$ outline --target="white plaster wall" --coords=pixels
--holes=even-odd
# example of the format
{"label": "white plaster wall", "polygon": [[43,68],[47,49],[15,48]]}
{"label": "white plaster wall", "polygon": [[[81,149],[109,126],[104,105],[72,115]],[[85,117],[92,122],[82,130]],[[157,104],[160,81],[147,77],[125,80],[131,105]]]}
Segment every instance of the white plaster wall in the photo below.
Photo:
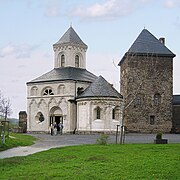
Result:
{"label": "white plaster wall", "polygon": [[[59,107],[62,111],[64,121],[64,131],[68,131],[69,130],[67,124],[68,124],[67,120],[71,118],[68,115],[68,104],[66,98],[60,99],[57,97],[50,97],[52,98],[39,99],[41,98],[36,99],[36,98],[28,100],[28,131],[49,131],[50,121],[50,110],[54,107]],[[44,121],[40,123],[40,122],[36,120],[36,115],[39,113],[37,112],[41,112],[43,115],[45,119]]]}
{"label": "white plaster wall", "polygon": [[69,46],[65,45],[65,46],[60,45],[56,45],[54,48],[55,55],[54,56],[54,66],[55,68],[59,68],[60,67],[59,54],[64,54],[65,56],[65,67],[69,66],[74,67],[75,67],[75,56],[78,55],[79,55],[80,59],[80,68],[84,68],[85,70],[86,66],[86,50],[88,49],[84,48],[83,48],[79,46]]}
{"label": "white plaster wall", "polygon": [[77,104],[78,108],[77,107],[78,112],[77,117],[78,115],[77,119],[78,127],[77,125],[78,131],[84,131],[89,130],[88,126],[89,128],[88,115],[88,111],[87,106],[88,108],[88,103],[86,102],[81,103],[83,102]]}
{"label": "white plaster wall", "polygon": [[108,130],[110,129],[105,129],[105,124],[104,123],[105,121],[101,119],[95,119],[97,120],[93,120],[92,125],[92,129],[90,130],[97,131],[101,131]]}
{"label": "white plaster wall", "polygon": [[[73,97],[77,95],[76,92],[77,92],[77,88],[79,87],[83,87],[85,90],[89,85],[91,83],[85,82],[81,82],[77,81],[79,82],[69,81],[61,81],[59,82],[43,83],[38,83],[28,84],[27,87],[27,98],[33,97],[36,98],[42,97],[42,94],[43,90],[47,87],[51,87],[54,93],[54,97],[57,96],[59,97],[60,96],[62,97],[71,96]],[[58,87],[62,85],[64,85],[65,89],[64,90],[64,94],[58,94]],[[33,88],[36,87],[37,89],[37,93],[36,95],[32,95],[31,92],[32,88]],[[43,97],[46,98],[44,95]]]}
{"label": "white plaster wall", "polygon": [[[68,101],[70,99],[74,99],[78,87],[84,87],[84,88],[88,87],[89,83],[82,82],[66,81],[60,81],[62,82],[44,83],[38,83],[28,84],[27,87],[27,101],[28,127],[28,131],[44,131],[48,132],[49,131],[50,113],[51,108],[56,106],[60,108],[62,110],[63,116],[64,122],[63,120],[64,126],[63,132],[69,132],[71,127],[73,126],[71,120],[71,114],[75,114],[74,113],[70,111],[75,110],[70,108],[70,105]],[[41,123],[37,122],[35,118],[38,112],[41,112],[44,116],[45,120]],[[51,88],[53,91],[54,95],[51,95],[43,96],[43,91],[46,87]],[[64,85],[65,89],[63,94],[58,94],[58,88],[60,85]],[[31,89],[34,87],[37,89],[36,94],[31,94]]]}
{"label": "white plaster wall", "polygon": [[[85,99],[83,100],[81,99],[77,101],[78,111],[77,119],[78,125],[78,131],[116,131],[117,125],[121,125],[122,123],[122,116],[120,115],[119,119],[112,119],[112,111],[116,106],[120,106],[121,110],[120,109],[120,113],[122,113],[122,101],[117,99],[112,99],[108,98],[110,99],[100,99],[96,100],[92,99]],[[95,119],[94,109],[98,106],[101,108],[101,119]]]}
{"label": "white plaster wall", "polygon": [[[28,106],[29,110],[30,113],[28,117],[28,121],[30,125],[29,127],[28,125],[28,131],[47,131],[48,129],[48,120],[49,120],[48,116],[47,103],[43,100],[37,102],[36,100],[32,100]],[[39,112],[41,112],[43,115],[45,119],[43,122],[40,122],[36,120],[36,117]]]}
{"label": "white plaster wall", "polygon": [[[68,96],[74,96],[74,92],[75,84],[71,82],[66,82],[62,81],[60,82],[44,83],[33,83],[33,85],[28,84],[27,87],[27,97],[33,97],[37,98],[38,97],[42,97],[42,96],[46,98],[46,97],[42,95],[43,90],[47,87],[48,87],[52,88],[54,95],[55,96],[59,96],[63,97]],[[65,87],[65,89],[64,94],[58,94],[58,88],[60,85],[64,85]],[[31,89],[34,87],[38,88],[37,89],[37,95],[32,95],[31,93]]]}

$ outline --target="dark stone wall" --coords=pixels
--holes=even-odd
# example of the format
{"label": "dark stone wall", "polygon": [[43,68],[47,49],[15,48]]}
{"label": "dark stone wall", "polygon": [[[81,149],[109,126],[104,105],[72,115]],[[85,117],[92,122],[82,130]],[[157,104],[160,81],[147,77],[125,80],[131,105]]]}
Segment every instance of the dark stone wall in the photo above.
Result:
{"label": "dark stone wall", "polygon": [[173,119],[172,132],[175,133],[180,133],[180,105],[173,105]]}
{"label": "dark stone wall", "polygon": [[19,114],[19,127],[20,127],[22,132],[25,133],[27,132],[27,115],[26,111],[20,111]]}
{"label": "dark stone wall", "polygon": [[[156,132],[170,132],[172,127],[172,104],[173,82],[173,65],[172,58],[168,57],[144,56],[131,55],[126,57],[124,61],[121,65],[121,85],[120,90],[121,94],[125,97],[125,115],[124,122],[127,127],[128,131],[135,132],[145,132],[149,133]],[[158,100],[155,100],[155,95],[159,96]]]}

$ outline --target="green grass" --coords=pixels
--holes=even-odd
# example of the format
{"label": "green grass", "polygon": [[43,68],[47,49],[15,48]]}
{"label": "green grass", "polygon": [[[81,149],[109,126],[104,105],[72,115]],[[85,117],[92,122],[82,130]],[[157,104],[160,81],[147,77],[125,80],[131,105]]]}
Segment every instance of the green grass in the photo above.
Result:
{"label": "green grass", "polygon": [[15,157],[0,160],[0,179],[16,179],[20,180],[27,179],[29,180],[34,179],[71,179],[86,180],[115,179],[113,180],[122,179],[126,179],[130,180],[137,179],[167,179],[171,180],[180,179],[180,144],[169,144],[165,145],[147,144],[127,144],[123,145],[85,145],[52,149],[50,150],[23,157]]}
{"label": "green grass", "polygon": [[19,146],[28,146],[34,144],[35,138],[29,135],[22,134],[16,133],[10,133],[9,138],[7,138],[5,139],[5,143],[3,146],[1,142],[0,143],[0,151],[1,151],[11,148]]}

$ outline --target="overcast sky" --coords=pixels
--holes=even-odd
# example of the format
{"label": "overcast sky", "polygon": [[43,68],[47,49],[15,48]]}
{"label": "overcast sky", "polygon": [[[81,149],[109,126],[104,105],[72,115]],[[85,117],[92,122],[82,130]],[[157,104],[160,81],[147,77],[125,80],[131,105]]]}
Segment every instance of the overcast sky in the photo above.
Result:
{"label": "overcast sky", "polygon": [[145,28],[149,30],[156,38],[162,37],[166,37],[166,45],[176,56],[174,59],[174,94],[180,94],[180,4],[180,0],[90,0],[0,0],[0,20],[1,24],[0,29],[0,89],[5,96],[10,98],[13,112],[12,117],[18,117],[19,111],[26,110],[26,82],[35,78],[52,69],[54,64],[54,53],[52,47],[53,44],[58,41],[68,28],[72,25],[83,41],[88,45],[87,58],[87,69],[97,75],[101,75],[119,90],[119,67],[116,66],[124,54],[129,48],[140,33]]}

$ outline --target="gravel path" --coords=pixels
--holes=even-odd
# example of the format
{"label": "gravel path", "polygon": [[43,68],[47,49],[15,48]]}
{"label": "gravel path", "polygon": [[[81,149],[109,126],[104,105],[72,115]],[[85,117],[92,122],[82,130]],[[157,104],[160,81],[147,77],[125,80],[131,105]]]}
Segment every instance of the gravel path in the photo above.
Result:
{"label": "gravel path", "polygon": [[[97,139],[100,135],[62,135],[52,136],[48,134],[29,134],[37,138],[37,140],[35,144],[31,146],[19,147],[14,148],[4,151],[0,152],[0,159],[5,158],[17,156],[24,156],[43,151],[53,148],[60,147],[71,146],[83,144],[95,144]],[[154,134],[127,134],[125,138],[125,143],[153,143],[154,140],[156,135]],[[164,134],[163,137],[164,139],[168,139],[168,143],[180,143],[180,134]],[[110,136],[109,137],[109,143],[115,143],[116,141],[116,136],[112,135]]]}

